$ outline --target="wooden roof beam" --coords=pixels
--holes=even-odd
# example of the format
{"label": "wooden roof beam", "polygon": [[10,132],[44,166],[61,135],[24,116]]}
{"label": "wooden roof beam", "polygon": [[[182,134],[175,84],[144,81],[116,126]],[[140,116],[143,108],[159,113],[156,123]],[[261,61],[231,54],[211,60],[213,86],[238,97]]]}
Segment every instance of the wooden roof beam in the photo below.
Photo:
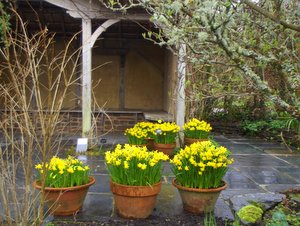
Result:
{"label": "wooden roof beam", "polygon": [[101,5],[99,1],[83,0],[46,0],[47,2],[65,9],[70,16],[74,18],[93,19],[117,19],[124,20],[143,21],[147,21],[150,19],[150,15],[146,11],[139,9],[134,10],[130,11],[126,14],[108,9]]}
{"label": "wooden roof beam", "polygon": [[67,10],[74,10],[83,11],[96,10],[100,10],[101,6],[99,2],[100,1],[90,0],[44,0],[47,2],[54,5],[58,6]]}
{"label": "wooden roof beam", "polygon": [[92,10],[94,11],[84,11],[72,10],[68,10],[67,12],[71,17],[76,18],[81,18],[100,19],[117,19],[122,20],[141,21],[149,21],[150,17],[150,15],[146,13],[131,13],[125,14],[118,12],[113,11],[106,9],[102,9],[98,11]]}

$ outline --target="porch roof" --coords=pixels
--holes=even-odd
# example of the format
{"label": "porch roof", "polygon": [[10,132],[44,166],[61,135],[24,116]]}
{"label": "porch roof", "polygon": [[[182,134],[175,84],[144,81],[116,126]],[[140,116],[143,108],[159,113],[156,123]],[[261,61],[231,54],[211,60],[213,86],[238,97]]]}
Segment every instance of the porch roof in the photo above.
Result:
{"label": "porch roof", "polygon": [[[71,6],[67,7],[65,2],[69,2],[70,1],[45,0],[17,0],[17,6],[18,12],[24,21],[30,21],[27,26],[28,30],[32,32],[40,31],[40,26],[47,27],[50,32],[55,32],[57,36],[72,36],[82,30],[81,17],[78,15],[74,15],[75,9],[70,9]],[[106,32],[101,35],[104,38],[123,40],[121,39],[143,39],[141,34],[148,30],[156,31],[156,26],[149,21],[149,15],[144,10],[136,9],[130,11],[130,16],[123,15],[117,12],[114,12],[102,6],[97,10],[92,10],[89,16],[91,20],[93,18],[92,29],[94,31],[108,19],[117,18],[121,20],[120,22],[108,28]],[[55,5],[51,4],[52,1],[55,2],[62,2]],[[58,6],[60,4],[68,8],[62,8]],[[77,12],[81,12],[79,8]],[[84,0],[79,0],[83,2]]]}

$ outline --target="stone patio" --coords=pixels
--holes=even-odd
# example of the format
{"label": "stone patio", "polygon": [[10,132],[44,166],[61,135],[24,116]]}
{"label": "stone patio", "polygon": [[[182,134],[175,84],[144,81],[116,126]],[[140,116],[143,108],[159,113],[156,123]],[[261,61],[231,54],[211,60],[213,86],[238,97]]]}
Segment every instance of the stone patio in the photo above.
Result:
{"label": "stone patio", "polygon": [[[280,192],[290,189],[300,189],[300,151],[290,150],[279,143],[267,141],[256,138],[248,138],[235,135],[215,135],[215,140],[230,150],[235,161],[229,169],[224,179],[228,184],[228,188],[222,192],[217,202],[215,210],[215,214],[218,218],[234,220],[234,210],[253,195],[258,197],[265,196],[261,194],[267,193],[266,197],[271,197]],[[203,221],[203,216],[196,216],[183,211],[180,197],[178,191],[171,184],[173,177],[169,163],[165,163],[163,175],[163,185],[157,201],[156,206],[151,216],[147,220],[130,221],[119,218],[114,212],[113,198],[109,186],[109,177],[104,160],[104,156],[90,156],[82,155],[77,157],[90,166],[92,173],[96,180],[95,185],[91,187],[87,196],[82,210],[74,216],[66,217],[54,217],[50,216],[45,220],[45,225],[49,222],[53,222],[58,226],[61,221],[65,225],[74,225],[74,222],[83,222],[79,225],[153,225],[153,220],[160,225],[173,225],[167,223],[171,219],[176,218],[179,223],[177,225],[194,225],[197,221],[201,226]],[[111,133],[101,138],[101,142],[106,149],[111,150],[118,143],[126,143],[126,137],[121,133]],[[75,145],[75,139],[70,141]],[[185,223],[191,219],[191,224]],[[181,218],[182,219],[184,223],[180,223]]]}
{"label": "stone patio", "polygon": [[[291,151],[281,144],[254,138],[247,138],[239,136],[227,135],[216,135],[215,138],[220,144],[226,147],[232,152],[232,156],[235,160],[224,178],[229,185],[227,189],[222,192],[215,209],[215,214],[218,218],[234,220],[233,206],[237,197],[243,199],[243,195],[265,193],[272,194],[292,188],[296,188],[300,189],[300,151]],[[75,216],[61,218],[57,217],[53,219],[53,217],[48,218],[48,221],[53,221],[57,223],[62,221],[95,222],[101,222],[106,218],[122,221],[114,212],[113,200],[109,185],[109,176],[105,166],[104,157],[79,156],[80,159],[91,166],[92,174],[96,179],[96,184],[91,187],[84,204],[83,210]],[[183,211],[180,197],[178,191],[170,184],[173,177],[169,163],[166,163],[163,175],[163,184],[162,189],[158,197],[157,203],[154,211],[150,218],[159,218],[168,219],[176,216],[177,218],[189,216],[189,214]],[[108,134],[102,142],[106,141],[105,146],[112,147],[117,143],[126,143],[126,138],[120,134]],[[143,225],[147,225],[147,219],[142,222],[138,221]],[[202,222],[201,217],[199,217],[199,222]],[[132,221],[132,225],[136,224]]]}

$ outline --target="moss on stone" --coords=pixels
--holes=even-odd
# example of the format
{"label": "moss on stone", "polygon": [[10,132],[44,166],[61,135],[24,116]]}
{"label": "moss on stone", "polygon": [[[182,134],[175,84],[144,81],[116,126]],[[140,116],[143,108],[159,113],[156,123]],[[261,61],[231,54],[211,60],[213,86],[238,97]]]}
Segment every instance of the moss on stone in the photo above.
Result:
{"label": "moss on stone", "polygon": [[259,207],[254,205],[249,205],[242,207],[237,213],[238,217],[243,221],[249,223],[253,223],[257,222],[261,220],[263,214],[263,210]]}

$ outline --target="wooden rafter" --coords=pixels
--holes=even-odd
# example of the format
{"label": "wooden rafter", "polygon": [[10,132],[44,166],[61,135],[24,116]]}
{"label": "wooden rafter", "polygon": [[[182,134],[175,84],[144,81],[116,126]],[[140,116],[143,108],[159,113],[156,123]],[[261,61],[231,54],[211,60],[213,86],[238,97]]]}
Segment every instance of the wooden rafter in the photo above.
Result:
{"label": "wooden rafter", "polygon": [[140,9],[136,9],[131,11],[127,14],[124,14],[120,12],[116,12],[108,9],[101,5],[97,0],[92,1],[88,0],[46,0],[47,2],[65,9],[68,14],[74,18],[97,19],[116,19],[127,20],[144,21],[148,21],[150,17],[146,12],[146,11]]}

